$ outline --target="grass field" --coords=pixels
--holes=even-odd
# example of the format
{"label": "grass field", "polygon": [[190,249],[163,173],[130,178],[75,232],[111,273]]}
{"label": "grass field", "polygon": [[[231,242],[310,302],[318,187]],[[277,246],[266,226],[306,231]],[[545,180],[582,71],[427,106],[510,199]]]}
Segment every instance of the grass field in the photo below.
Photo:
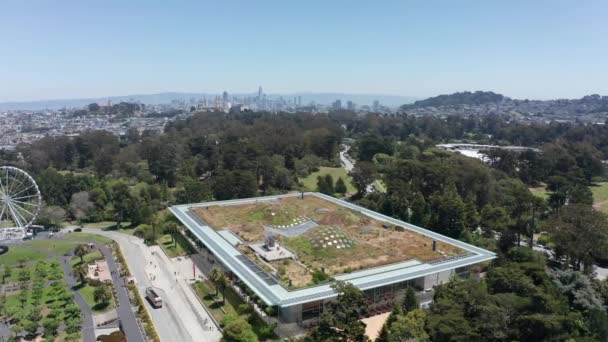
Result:
{"label": "grass field", "polygon": [[15,266],[19,264],[21,259],[27,263],[28,262],[46,259],[47,255],[43,253],[25,248],[17,246],[10,246],[8,253],[0,256],[0,265]]}
{"label": "grass field", "polygon": [[97,242],[103,244],[107,244],[113,242],[113,240],[104,236],[99,235],[95,234],[78,232],[67,234],[66,237],[73,239],[88,241],[88,240]]}
{"label": "grass field", "polygon": [[[602,183],[597,183],[589,187],[593,194],[594,208],[608,214],[608,182],[604,182]],[[529,188],[533,195],[542,198],[546,200],[549,198],[549,193],[543,185],[539,187]]]}
{"label": "grass field", "polygon": [[89,306],[95,313],[105,312],[111,309],[115,308],[115,301],[113,296],[108,305],[104,305],[100,303],[96,303],[94,299],[94,295],[95,287],[87,284],[87,285],[78,288],[78,292],[82,294],[86,301]]}
{"label": "grass field", "polygon": [[547,198],[548,200],[549,195],[547,191],[544,186],[538,186],[540,187],[535,187],[529,188],[530,191],[533,195],[546,200]]}
{"label": "grass field", "polygon": [[157,240],[170,258],[174,257],[183,256],[195,253],[196,251],[184,237],[180,234],[176,234],[175,238],[175,243],[173,243],[171,235],[167,234],[162,236]]}
{"label": "grass field", "polygon": [[[129,235],[133,235],[135,228],[130,228],[130,223],[131,222],[125,222],[121,223],[121,229],[116,229],[116,222],[112,221],[102,221],[104,222],[91,223],[83,224],[84,228],[96,229],[105,230],[110,230],[118,232]],[[129,228],[124,228],[128,226]]]}
{"label": "grass field", "polygon": [[[97,249],[94,250],[88,253],[83,256],[84,263],[87,264],[103,258],[103,256],[101,252]],[[76,266],[74,265],[80,264],[81,258],[76,256],[71,259],[70,264],[71,262],[71,266]]]}
{"label": "grass field", "polygon": [[608,213],[608,182],[604,182],[602,183],[598,183],[595,185],[590,187],[593,194],[594,200],[594,207],[599,210],[605,213]]}
{"label": "grass field", "polygon": [[23,245],[46,249],[56,254],[61,255],[65,255],[71,253],[75,247],[81,243],[74,241],[68,241],[60,240],[46,239],[44,240],[37,240],[25,242]]}
{"label": "grass field", "polygon": [[352,183],[352,178],[348,176],[347,171],[343,168],[324,167],[320,167],[319,171],[315,172],[304,178],[301,178],[298,180],[302,183],[304,190],[311,191],[317,191],[317,176],[324,176],[328,174],[332,175],[335,184],[338,178],[342,178],[346,185],[348,193],[355,193],[356,189]]}

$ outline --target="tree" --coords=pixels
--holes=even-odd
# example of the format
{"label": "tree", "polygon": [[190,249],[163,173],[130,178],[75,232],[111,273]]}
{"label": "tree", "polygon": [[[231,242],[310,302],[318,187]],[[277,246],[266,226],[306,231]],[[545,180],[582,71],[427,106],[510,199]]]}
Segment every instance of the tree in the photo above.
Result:
{"label": "tree", "polygon": [[570,305],[580,311],[595,310],[604,310],[604,305],[602,297],[598,294],[593,286],[590,278],[581,272],[568,270],[562,271],[557,270],[550,274],[553,280],[553,282],[562,293],[568,298]]}
{"label": "tree", "polygon": [[9,265],[4,265],[2,276],[2,283],[4,284],[7,278],[10,278],[12,274],[12,267]]}
{"label": "tree", "polygon": [[100,106],[96,103],[92,103],[88,105],[88,108],[89,112],[98,112],[100,110]]}
{"label": "tree", "polygon": [[18,273],[18,280],[23,283],[24,283],[30,280],[31,278],[30,271],[27,269],[20,269]]}
{"label": "tree", "polygon": [[358,197],[362,197],[367,193],[367,188],[374,180],[376,176],[376,169],[373,163],[364,161],[361,161],[356,163],[355,167],[353,169],[349,174],[352,178],[354,184],[358,191]]}
{"label": "tree", "polygon": [[335,301],[330,304],[329,309],[321,314],[319,325],[313,329],[307,340],[316,342],[335,341],[359,341],[364,342],[369,340],[365,334],[365,324],[359,320],[367,313],[367,302],[362,292],[352,284],[339,281],[331,286],[338,295]]}
{"label": "tree", "polygon": [[19,302],[21,303],[21,307],[24,308],[26,303],[27,303],[29,297],[29,293],[27,289],[25,288],[21,288],[21,289],[18,296]]}
{"label": "tree", "polygon": [[466,214],[465,216],[465,204],[457,191],[455,186],[452,184],[443,191],[438,191],[432,195],[430,200],[433,214],[430,220],[430,226],[433,230],[454,238],[459,238],[465,227]]}
{"label": "tree", "polygon": [[223,335],[223,340],[226,340],[228,342],[257,342],[258,339],[252,327],[245,318],[239,316],[233,313],[228,313],[230,314],[225,315],[222,321],[224,328]]}
{"label": "tree", "polygon": [[112,298],[113,294],[111,289],[109,285],[105,283],[101,284],[95,288],[94,294],[94,298],[95,302],[103,304],[105,306],[107,306]]}
{"label": "tree", "polygon": [[37,222],[42,225],[44,225],[50,228],[57,228],[61,227],[61,225],[65,220],[66,215],[66,211],[62,208],[58,206],[46,206],[42,208],[40,215],[37,219]]}
{"label": "tree", "polygon": [[217,297],[219,293],[219,289],[218,282],[221,277],[222,277],[223,273],[223,271],[217,266],[216,266],[211,269],[209,276],[209,279],[214,283],[215,291],[215,296]]}
{"label": "tree", "polygon": [[42,325],[44,329],[45,335],[57,336],[57,330],[59,326],[60,322],[57,319],[53,318],[44,318],[46,319],[42,320]]}
{"label": "tree", "polygon": [[608,256],[608,223],[606,215],[593,209],[592,207],[580,204],[570,204],[562,207],[559,212],[546,221],[545,227],[549,234],[551,239],[556,245],[556,251],[560,254],[565,255],[568,259],[568,263],[576,270],[581,270],[581,266],[584,266],[584,272],[589,274],[592,270],[592,265],[595,258],[604,258]]}
{"label": "tree", "polygon": [[80,263],[83,264],[84,262],[84,257],[89,251],[89,249],[87,245],[85,244],[80,244],[75,248],[74,253],[76,256],[80,257]]}
{"label": "tree", "polygon": [[121,229],[121,224],[125,217],[125,215],[128,211],[131,198],[130,192],[127,184],[122,181],[119,181],[113,185],[111,191],[111,198],[114,208],[116,224],[117,229]]}
{"label": "tree", "polygon": [[95,205],[90,199],[90,194],[86,191],[83,191],[75,193],[71,196],[70,205],[70,210],[73,217],[80,221],[81,220],[89,215],[89,212],[94,209]]}
{"label": "tree", "polygon": [[402,304],[402,308],[404,312],[409,312],[419,308],[419,305],[415,290],[412,286],[408,286],[405,291],[405,292]]}
{"label": "tree", "polygon": [[176,240],[175,236],[179,233],[179,229],[178,226],[175,222],[171,221],[165,224],[165,232],[171,235],[172,239],[172,243],[175,245],[176,244]]}
{"label": "tree", "polygon": [[424,310],[418,308],[401,315],[400,314],[390,326],[388,333],[388,342],[414,341],[421,342],[429,341],[429,336],[425,330],[425,326],[427,314]]}
{"label": "tree", "polygon": [[74,276],[78,277],[80,281],[81,284],[85,284],[86,278],[88,274],[88,267],[85,265],[81,263],[82,264],[76,265],[74,266],[72,271],[73,271]]}
{"label": "tree", "polygon": [[29,334],[32,335],[36,335],[37,329],[38,331],[39,323],[26,319],[21,322],[22,325],[24,330]]}
{"label": "tree", "polygon": [[[328,178],[322,176],[318,176],[317,179],[317,190],[322,193],[328,195],[333,195],[334,191],[333,186],[333,182],[331,183],[328,182]],[[330,179],[329,179],[330,182],[332,180]]]}
{"label": "tree", "polygon": [[343,177],[339,177],[335,185],[335,192],[343,195],[346,194],[347,190],[346,184],[342,178]]}

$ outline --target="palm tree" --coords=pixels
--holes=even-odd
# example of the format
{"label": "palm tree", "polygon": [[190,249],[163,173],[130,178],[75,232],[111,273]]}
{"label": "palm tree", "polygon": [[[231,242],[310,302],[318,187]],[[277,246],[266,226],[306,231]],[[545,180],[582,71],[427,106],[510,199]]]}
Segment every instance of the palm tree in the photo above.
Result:
{"label": "palm tree", "polygon": [[225,291],[228,285],[228,279],[223,272],[222,272],[217,280],[217,288],[218,286],[221,290],[222,294],[222,305],[226,304],[225,303]]}
{"label": "palm tree", "polygon": [[78,264],[73,267],[73,274],[79,278],[81,284],[84,284],[86,277],[88,274],[88,267],[82,264]]}
{"label": "palm tree", "polygon": [[80,244],[75,248],[74,253],[75,255],[80,257],[82,263],[84,262],[83,258],[88,252],[88,246],[84,244]]}
{"label": "palm tree", "polygon": [[95,302],[101,302],[104,306],[108,304],[110,301],[113,295],[109,285],[105,283],[102,283],[102,284],[96,287],[94,293],[94,298]]}
{"label": "palm tree", "polygon": [[215,287],[215,295],[217,298],[218,294],[218,283],[219,279],[223,276],[223,272],[222,271],[219,267],[216,266],[212,268],[212,270],[210,272],[209,278],[214,285]]}
{"label": "palm tree", "polygon": [[165,226],[165,232],[170,234],[172,238],[172,242],[174,245],[175,246],[176,245],[176,241],[175,236],[179,231],[177,224],[174,222],[168,222]]}

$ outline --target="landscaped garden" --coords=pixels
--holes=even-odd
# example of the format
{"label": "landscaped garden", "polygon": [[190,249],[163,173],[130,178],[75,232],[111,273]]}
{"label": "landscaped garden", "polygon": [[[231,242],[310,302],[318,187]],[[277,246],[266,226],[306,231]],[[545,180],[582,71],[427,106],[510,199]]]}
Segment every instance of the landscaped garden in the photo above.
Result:
{"label": "landscaped garden", "polygon": [[184,256],[196,253],[195,249],[185,237],[179,233],[174,234],[166,234],[160,237],[157,241],[169,257],[175,257]]}
{"label": "landscaped garden", "polygon": [[[17,284],[16,291],[0,294],[0,319],[7,320],[14,334],[21,337],[28,336],[34,337],[40,334],[51,341],[57,338],[62,341],[79,341],[81,326],[80,309],[74,302],[73,295],[67,288],[63,280],[63,272],[58,261],[47,262],[39,259],[35,264],[19,267],[15,265],[4,264],[2,271],[4,282]],[[5,277],[8,268],[11,276]],[[13,275],[16,274],[16,283]]]}
{"label": "landscaped garden", "polygon": [[[86,284],[77,286],[77,290],[82,294],[88,305],[94,313],[98,313],[105,312],[112,309],[116,308],[115,300],[113,294],[110,292],[107,294],[101,294],[100,287],[105,286],[101,284],[95,286],[85,283]],[[102,290],[104,291],[113,291],[112,290],[110,285],[104,285],[109,287]],[[102,300],[103,297],[106,300]]]}
{"label": "landscaped garden", "polygon": [[[241,336],[246,335],[248,337],[247,341],[272,341],[276,340],[273,330],[273,326],[266,324],[253,310],[250,304],[245,303],[234,291],[230,286],[226,286],[224,291],[217,290],[212,281],[196,281],[193,285],[196,294],[210,311],[216,320],[223,326],[225,334],[234,331],[234,327],[240,326]],[[223,297],[222,292],[224,292],[225,298]]]}

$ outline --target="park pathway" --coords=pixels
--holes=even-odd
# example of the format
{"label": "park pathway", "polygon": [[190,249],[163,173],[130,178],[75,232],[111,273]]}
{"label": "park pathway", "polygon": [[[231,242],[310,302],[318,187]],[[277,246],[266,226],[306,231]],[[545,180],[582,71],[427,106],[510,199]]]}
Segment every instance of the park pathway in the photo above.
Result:
{"label": "park pathway", "polygon": [[[61,240],[82,242],[83,243],[93,243],[101,252],[108,264],[108,267],[111,273],[113,283],[117,296],[117,311],[122,329],[129,342],[144,342],[145,340],[130,302],[125,280],[120,274],[118,267],[111,250],[109,249],[107,245],[94,241],[81,238],[75,239],[68,238],[68,234],[54,238]],[[69,267],[69,256],[68,258],[67,267]]]}

